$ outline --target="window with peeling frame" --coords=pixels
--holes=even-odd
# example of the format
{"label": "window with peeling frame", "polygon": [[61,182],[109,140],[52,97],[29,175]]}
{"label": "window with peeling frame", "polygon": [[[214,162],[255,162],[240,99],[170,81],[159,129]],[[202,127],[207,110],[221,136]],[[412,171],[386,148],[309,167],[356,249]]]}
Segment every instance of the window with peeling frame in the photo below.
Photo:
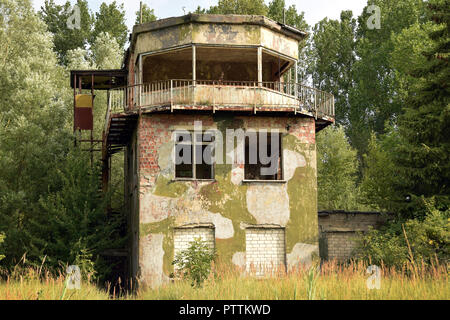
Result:
{"label": "window with peeling frame", "polygon": [[[247,134],[245,138],[245,164],[244,168],[245,174],[245,180],[262,181],[283,181],[282,164],[282,137],[281,133],[261,132],[255,133],[254,139]],[[271,158],[268,163],[268,159],[264,159],[259,155],[264,154],[267,158]],[[264,169],[269,170],[270,172],[268,175]]]}
{"label": "window with peeling frame", "polygon": [[178,179],[203,180],[214,180],[214,144],[215,142],[213,133],[207,132],[198,133],[184,131],[186,132],[176,132],[175,151],[175,178]]}

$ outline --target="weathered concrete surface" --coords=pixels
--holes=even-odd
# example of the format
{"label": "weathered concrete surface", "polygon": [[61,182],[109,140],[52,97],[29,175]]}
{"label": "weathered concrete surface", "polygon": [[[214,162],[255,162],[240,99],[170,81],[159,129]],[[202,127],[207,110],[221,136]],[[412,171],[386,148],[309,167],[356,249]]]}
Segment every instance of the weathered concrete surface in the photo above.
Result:
{"label": "weathered concrete surface", "polygon": [[198,15],[192,14],[187,16],[165,19],[150,23],[136,26],[133,31],[131,43],[131,52],[137,55],[141,53],[145,53],[192,43],[201,44],[230,45],[243,45],[264,46],[296,59],[298,58],[298,43],[307,35],[301,31],[296,31],[292,28],[288,29],[269,19],[263,16],[215,15]]}
{"label": "weathered concrete surface", "polygon": [[288,270],[299,266],[300,264],[307,267],[311,266],[313,259],[319,257],[319,245],[314,245],[302,243],[296,243],[291,253],[287,254],[287,262]]}
{"label": "weathered concrete surface", "polygon": [[141,284],[145,286],[147,285],[152,287],[156,287],[167,281],[168,281],[168,277],[164,274],[163,269],[163,259],[164,255],[163,244],[164,234],[150,234],[145,236],[140,239],[140,249],[141,253],[140,270],[140,276]]}
{"label": "weathered concrete surface", "polygon": [[248,187],[246,200],[248,209],[257,222],[257,224],[275,224],[285,226],[288,222],[290,217],[289,198],[285,185],[259,184],[253,184]]}
{"label": "weathered concrete surface", "polygon": [[239,268],[244,269],[246,266],[246,259],[245,252],[235,252],[232,258],[232,263]]}
{"label": "weathered concrete surface", "polygon": [[[175,227],[191,223],[213,223],[216,228],[216,248],[221,262],[235,266],[245,266],[245,226],[263,224],[281,225],[286,227],[286,252],[288,256],[288,266],[293,266],[299,263],[309,263],[314,256],[318,243],[316,159],[315,152],[314,119],[304,118],[273,118],[257,116],[244,116],[226,117],[199,115],[180,115],[154,114],[150,116],[142,115],[138,123],[139,174],[140,188],[139,220],[140,252],[139,263],[142,274],[159,283],[173,271],[172,261],[174,257],[173,232]],[[202,121],[204,130],[211,129],[218,129],[225,135],[226,128],[241,128],[245,130],[276,129],[283,133],[282,143],[283,149],[285,183],[243,183],[243,165],[236,163],[232,164],[215,164],[215,181],[173,181],[172,147],[171,138],[174,129],[194,129],[194,121]],[[156,240],[150,241],[154,235],[164,235]],[[161,271],[160,279],[153,275]]]}

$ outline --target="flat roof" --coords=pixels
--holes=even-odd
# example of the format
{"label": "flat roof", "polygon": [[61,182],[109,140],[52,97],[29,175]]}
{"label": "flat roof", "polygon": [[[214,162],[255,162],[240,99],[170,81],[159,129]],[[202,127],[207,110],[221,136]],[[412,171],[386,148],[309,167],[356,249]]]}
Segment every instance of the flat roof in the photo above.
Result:
{"label": "flat roof", "polygon": [[133,51],[137,35],[141,33],[149,32],[174,26],[193,22],[198,23],[234,24],[260,25],[300,41],[304,39],[309,34],[298,29],[278,22],[261,15],[227,15],[205,14],[191,14],[193,13],[187,15],[162,19],[152,22],[136,25],[134,26],[130,41],[132,50]]}

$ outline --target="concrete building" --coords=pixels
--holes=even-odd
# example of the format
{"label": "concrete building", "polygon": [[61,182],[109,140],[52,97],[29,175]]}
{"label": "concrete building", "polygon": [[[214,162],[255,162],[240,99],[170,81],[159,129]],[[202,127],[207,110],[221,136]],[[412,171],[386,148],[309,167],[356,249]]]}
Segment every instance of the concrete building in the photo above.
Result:
{"label": "concrete building", "polygon": [[[304,32],[261,16],[190,15],[134,26],[123,70],[118,70],[107,80],[92,74],[92,87],[108,87],[109,100],[104,133],[104,183],[108,181],[108,160],[112,154],[125,147],[125,201],[129,216],[130,247],[129,254],[129,274],[144,284],[155,286],[168,281],[175,253],[187,247],[194,238],[200,237],[217,250],[220,262],[249,271],[256,267],[256,274],[263,274],[267,268],[294,268],[319,256],[319,232],[317,210],[317,174],[315,134],[334,122],[334,98],[331,94],[300,84],[296,71],[299,57],[299,44],[307,37]],[[249,152],[274,145],[277,140],[276,171],[272,174],[262,174],[267,164],[260,160],[250,163]],[[216,148],[213,163],[197,158],[211,141]],[[74,72],[75,87],[88,89],[89,76]],[[181,149],[190,151],[191,164],[177,163],[174,156]],[[251,144],[248,132],[258,132],[256,144]],[[181,132],[190,134],[190,139],[181,138]],[[272,136],[271,142],[264,142],[263,136]],[[224,151],[222,155],[216,154],[221,147]]]}

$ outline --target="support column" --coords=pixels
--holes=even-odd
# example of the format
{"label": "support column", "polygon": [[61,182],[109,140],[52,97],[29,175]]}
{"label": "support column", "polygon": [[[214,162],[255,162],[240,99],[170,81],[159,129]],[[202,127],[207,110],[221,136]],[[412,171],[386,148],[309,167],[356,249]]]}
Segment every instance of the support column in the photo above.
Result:
{"label": "support column", "polygon": [[262,86],[263,77],[262,72],[262,47],[258,47],[257,58],[257,63],[258,81],[258,86]]}
{"label": "support column", "polygon": [[192,45],[192,75],[193,85],[197,84],[196,83],[196,46],[194,45]]}
{"label": "support column", "polygon": [[[141,101],[142,95],[143,75],[143,66],[142,55],[143,54],[139,55],[139,71],[138,69],[139,74],[139,78],[138,103],[139,108],[141,105],[142,99]],[[136,90],[136,86],[135,85],[134,90]]]}
{"label": "support column", "polygon": [[298,94],[297,95],[298,91],[298,62],[296,59],[294,66],[295,71],[294,76],[294,82],[295,80],[294,89],[295,87],[294,91],[294,94],[297,98]]}

